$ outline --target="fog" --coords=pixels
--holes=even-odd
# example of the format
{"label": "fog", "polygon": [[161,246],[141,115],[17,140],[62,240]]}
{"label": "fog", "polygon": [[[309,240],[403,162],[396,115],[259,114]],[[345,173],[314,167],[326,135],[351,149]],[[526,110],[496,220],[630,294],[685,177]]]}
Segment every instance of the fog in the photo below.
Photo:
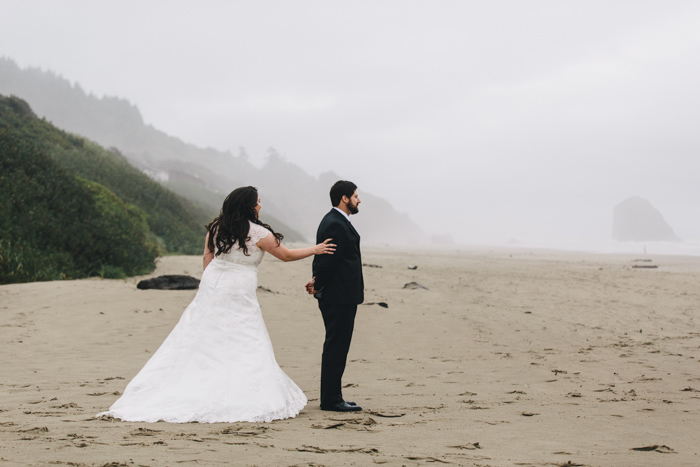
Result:
{"label": "fog", "polygon": [[553,245],[611,239],[613,206],[630,196],[641,196],[657,207],[678,236],[693,243],[700,240],[700,3],[692,1],[481,1],[292,1],[22,1],[0,0],[3,22],[0,32],[0,54],[26,66],[51,70],[77,83],[89,93],[123,97],[139,107],[146,122],[189,143],[239,153],[241,147],[255,165],[262,165],[270,147],[314,176],[330,170],[357,183],[359,189],[385,198],[398,210],[408,213],[428,234],[449,234],[459,243],[502,245],[513,239],[522,244]]}

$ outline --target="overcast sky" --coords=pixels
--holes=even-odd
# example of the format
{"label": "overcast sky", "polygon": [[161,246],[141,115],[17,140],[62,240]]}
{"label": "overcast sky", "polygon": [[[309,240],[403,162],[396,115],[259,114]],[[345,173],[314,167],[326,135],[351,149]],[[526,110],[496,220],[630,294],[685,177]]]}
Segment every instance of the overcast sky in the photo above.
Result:
{"label": "overcast sky", "polygon": [[700,2],[692,1],[342,1],[66,1],[0,0],[3,22],[0,32],[0,54],[26,66],[52,70],[94,94],[124,97],[139,107],[146,122],[189,143],[235,152],[243,146],[253,162],[261,165],[270,146],[314,176],[330,170],[356,182],[360,189],[384,197],[431,233],[451,233],[459,241],[501,244],[512,238],[522,241],[611,237],[613,207],[628,196],[643,196],[659,209],[680,237],[700,240]]}

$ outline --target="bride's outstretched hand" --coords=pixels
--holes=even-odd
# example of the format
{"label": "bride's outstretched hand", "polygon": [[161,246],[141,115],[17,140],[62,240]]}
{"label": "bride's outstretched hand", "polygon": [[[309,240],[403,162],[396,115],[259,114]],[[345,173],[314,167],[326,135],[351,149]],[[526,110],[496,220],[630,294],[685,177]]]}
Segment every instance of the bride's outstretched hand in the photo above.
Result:
{"label": "bride's outstretched hand", "polygon": [[336,245],[329,242],[333,239],[329,238],[323,242],[318,244],[314,247],[314,255],[328,254],[332,254],[335,250]]}

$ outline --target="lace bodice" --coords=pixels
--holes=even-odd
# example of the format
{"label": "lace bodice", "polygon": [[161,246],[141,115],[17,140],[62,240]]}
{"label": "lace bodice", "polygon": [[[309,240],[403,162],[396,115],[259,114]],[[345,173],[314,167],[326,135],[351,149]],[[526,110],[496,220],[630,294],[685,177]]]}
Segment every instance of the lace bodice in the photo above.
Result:
{"label": "lace bodice", "polygon": [[250,222],[249,239],[246,243],[248,255],[245,255],[241,249],[234,245],[229,253],[225,253],[218,256],[219,260],[250,266],[258,266],[261,262],[265,252],[256,246],[256,243],[271,233],[269,230],[257,224]]}

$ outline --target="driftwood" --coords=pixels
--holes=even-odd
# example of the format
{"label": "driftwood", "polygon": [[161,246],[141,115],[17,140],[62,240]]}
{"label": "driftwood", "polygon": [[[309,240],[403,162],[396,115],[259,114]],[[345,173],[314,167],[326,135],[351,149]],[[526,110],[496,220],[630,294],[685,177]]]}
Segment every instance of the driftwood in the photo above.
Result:
{"label": "driftwood", "polygon": [[377,305],[384,308],[388,308],[388,304],[385,302],[366,302],[362,304],[365,305]]}
{"label": "driftwood", "polygon": [[403,287],[405,289],[422,289],[429,290],[428,287],[426,287],[416,282],[408,282],[410,283],[406,283]]}

